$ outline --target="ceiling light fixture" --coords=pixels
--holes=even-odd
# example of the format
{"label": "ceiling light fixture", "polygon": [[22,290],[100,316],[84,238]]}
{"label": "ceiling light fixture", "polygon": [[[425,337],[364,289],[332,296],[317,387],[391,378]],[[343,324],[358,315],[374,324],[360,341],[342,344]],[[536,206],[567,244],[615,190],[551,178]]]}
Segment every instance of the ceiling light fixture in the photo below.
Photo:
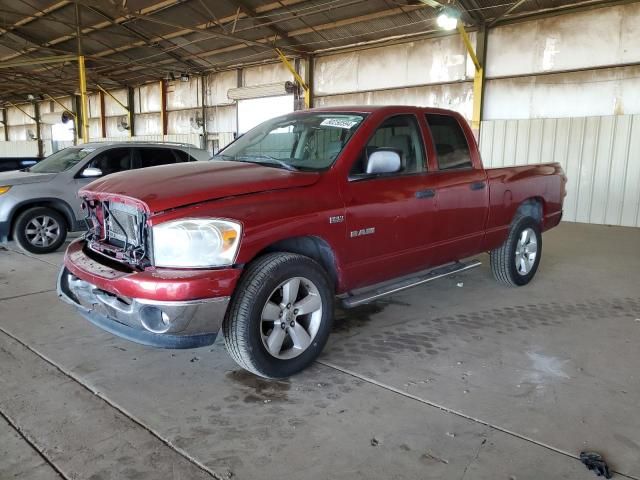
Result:
{"label": "ceiling light fixture", "polygon": [[439,27],[444,30],[450,31],[456,29],[458,25],[460,14],[456,9],[448,7],[443,7],[438,11],[438,15],[436,20]]}

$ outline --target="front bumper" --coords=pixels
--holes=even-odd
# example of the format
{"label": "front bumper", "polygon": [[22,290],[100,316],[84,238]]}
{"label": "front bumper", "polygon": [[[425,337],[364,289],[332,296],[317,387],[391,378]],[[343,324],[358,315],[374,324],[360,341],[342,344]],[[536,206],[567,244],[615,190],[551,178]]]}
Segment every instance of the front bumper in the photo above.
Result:
{"label": "front bumper", "polygon": [[229,301],[229,297],[219,297],[207,299],[175,302],[138,299],[119,296],[99,288],[95,285],[79,278],[63,266],[58,277],[57,292],[61,299],[77,308],[84,317],[97,326],[116,335],[135,342],[160,348],[194,348],[210,345],[214,342],[223,320]]}

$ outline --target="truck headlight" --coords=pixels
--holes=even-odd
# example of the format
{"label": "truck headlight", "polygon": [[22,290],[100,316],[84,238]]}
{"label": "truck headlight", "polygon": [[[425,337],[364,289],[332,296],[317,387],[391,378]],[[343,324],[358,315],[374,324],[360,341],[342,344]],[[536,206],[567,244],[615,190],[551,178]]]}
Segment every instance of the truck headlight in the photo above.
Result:
{"label": "truck headlight", "polygon": [[160,267],[191,268],[199,268],[228,266],[233,264],[239,246],[242,228],[240,224],[227,219],[186,219],[168,222],[156,225],[152,227],[153,239],[154,261],[155,265]]}

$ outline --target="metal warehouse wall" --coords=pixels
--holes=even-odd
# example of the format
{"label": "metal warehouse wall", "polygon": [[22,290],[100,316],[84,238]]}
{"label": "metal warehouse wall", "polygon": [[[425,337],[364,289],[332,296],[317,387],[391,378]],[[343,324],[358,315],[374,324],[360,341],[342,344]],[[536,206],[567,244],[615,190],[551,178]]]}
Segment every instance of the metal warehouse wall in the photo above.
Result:
{"label": "metal warehouse wall", "polygon": [[[367,104],[398,104],[441,107],[455,110],[470,118],[472,111],[472,86],[474,67],[458,34],[443,37],[416,41],[389,46],[372,48],[353,52],[318,57],[315,62],[314,77],[315,106]],[[470,34],[471,40],[475,43],[475,34]]]}
{"label": "metal warehouse wall", "polygon": [[565,200],[564,220],[591,223],[640,227],[640,115],[619,115],[614,116],[548,119],[483,121],[481,128],[481,151],[486,167],[496,167],[546,162],[560,162],[568,177],[568,194]]}

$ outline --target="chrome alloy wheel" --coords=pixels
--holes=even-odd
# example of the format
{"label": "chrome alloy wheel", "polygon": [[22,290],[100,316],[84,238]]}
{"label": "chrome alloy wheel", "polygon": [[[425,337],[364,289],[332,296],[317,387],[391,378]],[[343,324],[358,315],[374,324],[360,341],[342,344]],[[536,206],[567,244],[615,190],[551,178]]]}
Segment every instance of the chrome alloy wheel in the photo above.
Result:
{"label": "chrome alloy wheel", "polygon": [[54,218],[46,215],[43,215],[32,218],[27,224],[25,228],[25,235],[29,243],[37,247],[47,247],[56,242],[61,234],[60,226]]}
{"label": "chrome alloy wheel", "polygon": [[520,275],[525,276],[531,271],[535,263],[537,255],[538,247],[536,234],[532,228],[526,228],[521,233],[516,246],[515,255],[516,270]]}
{"label": "chrome alloy wheel", "polygon": [[294,358],[302,354],[312,343],[321,325],[323,312],[322,298],[316,285],[308,279],[303,277],[294,277],[283,282],[272,292],[263,308],[261,318],[261,336],[263,344],[269,354],[278,359],[287,360]]}

